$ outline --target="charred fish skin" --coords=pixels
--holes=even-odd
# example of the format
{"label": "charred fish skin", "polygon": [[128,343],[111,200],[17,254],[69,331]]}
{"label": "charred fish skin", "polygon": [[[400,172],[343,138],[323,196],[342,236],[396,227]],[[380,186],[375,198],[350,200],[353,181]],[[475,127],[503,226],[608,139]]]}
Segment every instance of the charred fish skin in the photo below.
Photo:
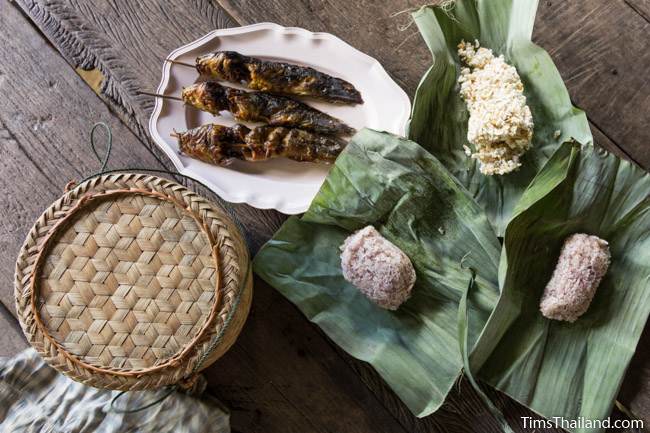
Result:
{"label": "charred fish skin", "polygon": [[260,126],[249,132],[246,137],[249,148],[253,150],[250,160],[259,160],[277,157],[285,157],[300,162],[320,162],[329,164],[334,162],[346,144],[344,141],[330,137],[311,133],[300,129],[268,126]]}
{"label": "charred fish skin", "polygon": [[279,157],[284,157],[301,162],[314,162],[333,163],[345,146],[346,142],[335,137],[314,134],[303,130],[282,127],[262,126],[250,129],[243,125],[239,124],[230,127],[214,124],[209,124],[176,134],[181,152],[187,155],[211,164],[226,165],[234,159],[250,161],[259,161]]}
{"label": "charred fish skin", "polygon": [[230,109],[227,93],[228,89],[215,82],[200,82],[183,88],[181,95],[184,103],[216,116],[222,111]]}
{"label": "charred fish skin", "polygon": [[265,122],[273,126],[283,126],[293,128],[298,128],[322,134],[343,135],[350,135],[356,131],[341,121],[306,104],[286,97],[258,92],[249,92],[225,86],[213,81],[208,81],[194,84],[183,89],[182,96],[185,103],[201,110],[209,112],[214,115],[218,115],[220,111],[229,110],[237,120]]}
{"label": "charred fish skin", "polygon": [[363,100],[358,90],[350,83],[342,79],[334,77],[309,67],[279,62],[266,61],[243,55],[233,51],[221,51],[201,56],[196,59],[196,68],[200,74],[232,82],[241,83],[252,89],[266,92],[306,96],[323,99],[335,103],[362,104]]}
{"label": "charred fish skin", "polygon": [[232,113],[244,120],[265,122],[272,126],[282,126],[290,128],[297,128],[322,134],[343,135],[351,135],[355,130],[336,118],[311,107],[304,103],[280,96],[258,92],[235,91],[238,89],[231,89],[228,96]]}
{"label": "charred fish skin", "polygon": [[220,165],[227,165],[233,159],[242,159],[242,145],[245,141],[246,134],[251,131],[246,126],[238,124],[232,127],[228,127],[215,124],[208,124],[179,133],[175,133],[181,153],[191,156],[204,162]]}

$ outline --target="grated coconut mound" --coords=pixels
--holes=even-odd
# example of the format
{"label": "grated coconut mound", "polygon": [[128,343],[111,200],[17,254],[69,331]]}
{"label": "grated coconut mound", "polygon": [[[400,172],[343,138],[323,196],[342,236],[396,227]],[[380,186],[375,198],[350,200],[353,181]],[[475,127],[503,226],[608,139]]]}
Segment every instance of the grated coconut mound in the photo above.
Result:
{"label": "grated coconut mound", "polygon": [[523,93],[523,85],[515,67],[507,64],[502,55],[495,57],[490,49],[481,48],[476,40],[474,44],[463,41],[458,45],[459,58],[468,66],[462,68],[459,79],[461,96],[466,103],[470,115],[468,125],[467,139],[474,147],[474,153],[468,146],[464,146],[467,155],[479,161],[479,170],[486,175],[502,175],[518,169],[521,165],[520,158],[530,148],[533,134],[533,121],[530,109],[526,104],[526,98]]}

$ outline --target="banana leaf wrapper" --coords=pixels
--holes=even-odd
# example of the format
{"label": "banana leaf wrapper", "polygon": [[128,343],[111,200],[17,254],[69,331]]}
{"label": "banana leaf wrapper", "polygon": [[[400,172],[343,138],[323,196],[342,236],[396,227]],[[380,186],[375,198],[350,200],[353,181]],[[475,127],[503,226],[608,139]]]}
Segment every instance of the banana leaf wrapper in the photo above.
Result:
{"label": "banana leaf wrapper", "polygon": [[[423,77],[416,92],[409,128],[409,138],[434,154],[470,192],[485,210],[498,235],[503,236],[516,204],[529,183],[558,147],[570,137],[581,143],[593,143],[586,115],[571,104],[569,95],[560,75],[548,53],[531,41],[537,5],[537,0],[458,0],[454,2],[445,2],[440,6],[426,6],[414,13],[413,18],[433,57],[433,64]],[[508,63],[516,67],[524,85],[524,93],[533,116],[534,128],[532,147],[522,158],[522,166],[517,171],[501,176],[487,176],[480,173],[477,162],[464,154],[463,145],[467,145],[467,124],[469,115],[464,102],[459,95],[458,77],[462,66],[456,50],[460,40],[480,42],[481,46],[492,49],[495,56],[502,54]]]}
{"label": "banana leaf wrapper", "polygon": [[[253,261],[256,273],[287,297],[313,322],[319,325],[333,341],[353,356],[370,363],[416,416],[427,416],[439,407],[461,372],[462,363],[457,336],[458,305],[471,277],[470,267],[477,270],[476,283],[470,297],[469,347],[473,347],[498,298],[498,266],[501,245],[483,211],[444,166],[416,143],[384,133],[363,129],[351,141],[337,160],[310,208],[301,218],[291,217],[261,250]],[[372,303],[341,275],[339,247],[352,232],[370,224],[406,253],[416,269],[417,279],[411,298],[396,311],[384,310]]]}
{"label": "banana leaf wrapper", "polygon": [[[525,192],[506,231],[499,278],[502,294],[471,359],[473,369],[481,378],[547,418],[599,420],[609,416],[627,367],[646,323],[650,309],[650,176],[643,170],[596,147],[563,144]],[[562,244],[569,235],[579,232],[593,234],[609,242],[611,264],[587,312],[574,323],[555,321],[544,318],[539,311],[540,298],[557,262]],[[599,431],[599,428],[585,428],[577,431]]]}

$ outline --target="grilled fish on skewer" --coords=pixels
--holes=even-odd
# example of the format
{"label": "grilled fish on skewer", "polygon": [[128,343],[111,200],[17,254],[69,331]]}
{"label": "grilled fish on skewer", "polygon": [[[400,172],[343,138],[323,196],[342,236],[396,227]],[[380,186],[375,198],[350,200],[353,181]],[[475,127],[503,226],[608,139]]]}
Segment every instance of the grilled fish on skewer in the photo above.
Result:
{"label": "grilled fish on skewer", "polygon": [[201,56],[196,59],[196,68],[199,73],[210,77],[243,84],[252,89],[266,92],[306,96],[323,99],[330,102],[354,104],[363,103],[360,93],[351,83],[316,70],[312,68],[279,62],[266,61],[242,55],[232,51],[222,51]]}
{"label": "grilled fish on skewer", "polygon": [[302,162],[317,162],[332,163],[345,146],[345,141],[332,137],[315,134],[304,130],[269,126],[261,126],[250,129],[243,125],[239,124],[230,127],[214,124],[208,124],[187,131],[173,134],[177,137],[181,152],[205,162],[221,165],[227,165],[231,160],[236,159],[251,161],[259,161],[279,157],[283,157]]}
{"label": "grilled fish on skewer", "polygon": [[185,87],[182,92],[182,100],[187,104],[204,111],[217,115],[224,110],[228,110],[239,120],[264,122],[274,126],[282,126],[302,129],[324,134],[336,134],[348,135],[353,133],[354,129],[348,126],[341,121],[301,102],[286,97],[258,92],[249,92],[221,85],[213,81],[208,81]]}

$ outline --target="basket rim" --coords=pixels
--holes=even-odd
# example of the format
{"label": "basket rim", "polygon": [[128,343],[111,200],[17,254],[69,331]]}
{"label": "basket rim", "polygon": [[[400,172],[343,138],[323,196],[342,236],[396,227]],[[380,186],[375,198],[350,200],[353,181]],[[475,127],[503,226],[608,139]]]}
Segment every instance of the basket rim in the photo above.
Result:
{"label": "basket rim", "polygon": [[[243,241],[236,227],[225,213],[209,201],[183,186],[167,179],[146,174],[121,173],[100,176],[88,180],[69,191],[48,207],[38,219],[27,236],[16,263],[15,297],[17,310],[22,328],[29,341],[49,363],[62,372],[90,385],[118,389],[143,389],[167,385],[185,380],[197,373],[213,346],[210,342],[211,337],[217,337],[217,341],[224,332],[235,309],[250,267],[247,248],[242,245]],[[192,217],[208,240],[215,269],[215,287],[211,310],[198,331],[171,356],[164,358],[164,362],[143,368],[121,368],[94,365],[71,353],[50,335],[41,320],[37,305],[39,280],[38,276],[42,263],[51,251],[51,240],[90,204],[98,200],[133,194],[150,196],[173,204],[182,214]],[[248,266],[240,266],[241,259],[248,262]]]}

